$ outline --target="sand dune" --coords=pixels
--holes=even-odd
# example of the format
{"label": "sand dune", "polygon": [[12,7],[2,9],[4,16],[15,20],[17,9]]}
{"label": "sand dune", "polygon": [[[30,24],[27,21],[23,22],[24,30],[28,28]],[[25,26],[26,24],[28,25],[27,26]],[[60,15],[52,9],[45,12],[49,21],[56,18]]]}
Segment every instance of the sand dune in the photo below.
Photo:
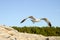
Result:
{"label": "sand dune", "polygon": [[51,36],[47,37],[42,35],[33,34],[25,33],[17,32],[19,31],[15,30],[12,28],[8,26],[0,25],[0,40],[60,40],[60,37],[58,36]]}

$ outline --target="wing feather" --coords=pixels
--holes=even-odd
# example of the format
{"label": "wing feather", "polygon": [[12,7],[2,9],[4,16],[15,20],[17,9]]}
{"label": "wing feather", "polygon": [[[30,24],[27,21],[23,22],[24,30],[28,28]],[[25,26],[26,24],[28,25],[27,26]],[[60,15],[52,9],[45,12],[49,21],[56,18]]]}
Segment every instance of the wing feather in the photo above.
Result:
{"label": "wing feather", "polygon": [[45,20],[43,21],[47,22],[48,26],[52,27],[50,26],[52,26],[50,21],[46,18],[41,18],[41,20]]}
{"label": "wing feather", "polygon": [[27,17],[32,19],[33,20],[37,20],[32,16]]}
{"label": "wing feather", "polygon": [[19,23],[23,23],[26,19],[24,19]]}

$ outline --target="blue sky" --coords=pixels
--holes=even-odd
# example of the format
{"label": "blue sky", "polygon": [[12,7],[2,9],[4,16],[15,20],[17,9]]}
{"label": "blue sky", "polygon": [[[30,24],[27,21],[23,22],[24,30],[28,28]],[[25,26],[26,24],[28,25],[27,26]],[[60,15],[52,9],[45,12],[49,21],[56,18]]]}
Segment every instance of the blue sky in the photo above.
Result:
{"label": "blue sky", "polygon": [[43,21],[33,24],[29,19],[27,20],[22,24],[20,24],[20,21],[25,18],[32,15],[33,16],[37,18],[44,18],[44,17],[48,18],[51,22],[53,26],[60,26],[60,17],[59,19],[60,15],[60,0],[0,0],[0,26],[2,24],[10,26],[47,26],[47,24]]}

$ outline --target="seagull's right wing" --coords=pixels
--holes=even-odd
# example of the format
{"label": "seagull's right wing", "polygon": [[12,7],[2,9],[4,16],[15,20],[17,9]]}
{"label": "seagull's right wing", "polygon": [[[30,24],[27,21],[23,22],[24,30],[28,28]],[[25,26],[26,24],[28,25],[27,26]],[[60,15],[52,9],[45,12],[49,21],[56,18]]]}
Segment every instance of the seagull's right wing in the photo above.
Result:
{"label": "seagull's right wing", "polygon": [[28,18],[24,19],[19,23],[22,23]]}
{"label": "seagull's right wing", "polygon": [[41,20],[45,20],[50,27],[52,26],[50,21],[46,18],[41,18]]}
{"label": "seagull's right wing", "polygon": [[51,27],[52,26],[50,22],[48,22],[48,25]]}

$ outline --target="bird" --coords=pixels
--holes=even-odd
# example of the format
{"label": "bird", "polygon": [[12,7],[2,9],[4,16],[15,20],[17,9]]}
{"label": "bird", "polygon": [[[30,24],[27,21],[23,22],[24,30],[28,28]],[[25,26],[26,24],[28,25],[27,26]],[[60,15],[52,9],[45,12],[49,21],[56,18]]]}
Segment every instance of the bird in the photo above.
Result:
{"label": "bird", "polygon": [[46,18],[40,18],[42,19],[36,18],[33,16],[28,16],[28,17],[24,19],[19,23],[22,23],[29,18],[30,18],[33,23],[40,22],[42,20],[44,20],[48,25],[50,28],[52,26],[50,21]]}

